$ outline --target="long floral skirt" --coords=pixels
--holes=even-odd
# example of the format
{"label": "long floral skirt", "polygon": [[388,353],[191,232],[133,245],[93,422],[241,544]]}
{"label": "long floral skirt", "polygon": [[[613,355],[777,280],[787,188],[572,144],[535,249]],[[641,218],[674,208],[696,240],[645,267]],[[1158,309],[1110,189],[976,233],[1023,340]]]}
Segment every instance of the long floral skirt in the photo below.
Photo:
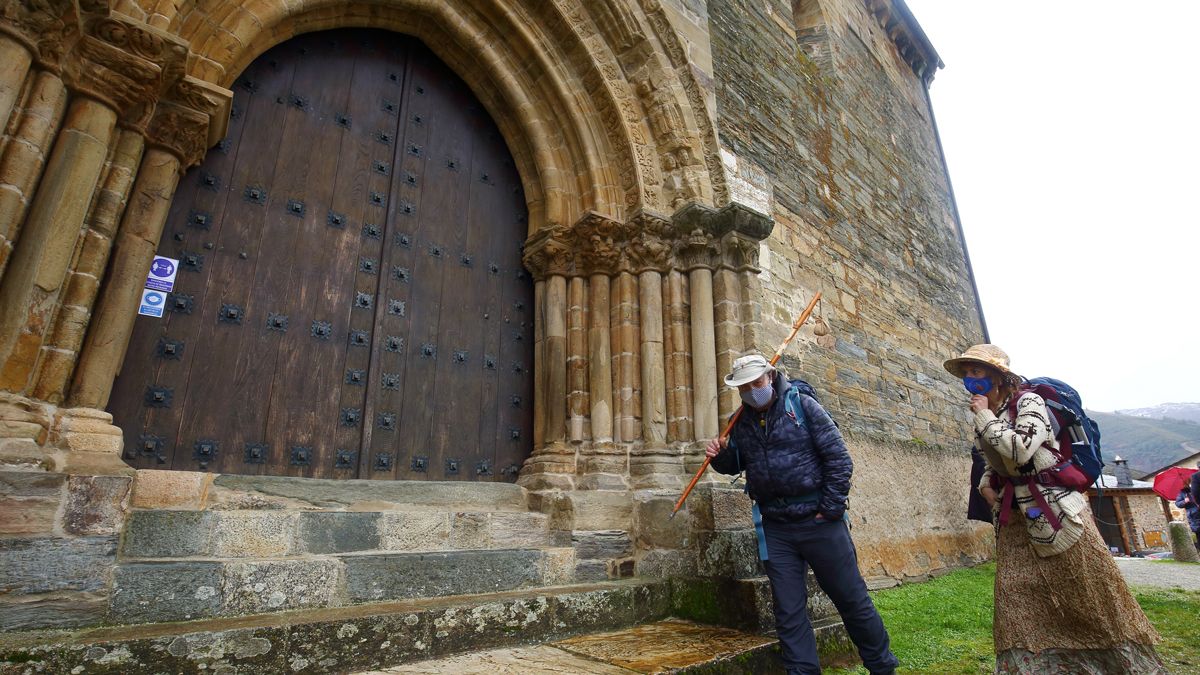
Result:
{"label": "long floral skirt", "polygon": [[1128,589],[1121,574],[1090,517],[1085,517],[1085,529],[1079,541],[1064,553],[1046,558],[1038,557],[1031,546],[1025,525],[1019,517],[999,529],[997,537],[997,571],[995,585],[994,640],[997,657],[996,673],[1040,675],[1061,673],[1107,675],[1126,673],[1167,673],[1153,646],[1161,639]]}

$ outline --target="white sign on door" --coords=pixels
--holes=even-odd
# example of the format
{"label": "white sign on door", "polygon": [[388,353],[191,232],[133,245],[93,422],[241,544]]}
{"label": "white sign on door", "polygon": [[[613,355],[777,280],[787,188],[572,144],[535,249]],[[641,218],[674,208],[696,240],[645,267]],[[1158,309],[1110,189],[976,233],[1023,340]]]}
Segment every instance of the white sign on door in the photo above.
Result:
{"label": "white sign on door", "polygon": [[166,300],[166,293],[161,291],[149,289],[144,289],[139,306],[138,314],[154,317],[162,317]]}

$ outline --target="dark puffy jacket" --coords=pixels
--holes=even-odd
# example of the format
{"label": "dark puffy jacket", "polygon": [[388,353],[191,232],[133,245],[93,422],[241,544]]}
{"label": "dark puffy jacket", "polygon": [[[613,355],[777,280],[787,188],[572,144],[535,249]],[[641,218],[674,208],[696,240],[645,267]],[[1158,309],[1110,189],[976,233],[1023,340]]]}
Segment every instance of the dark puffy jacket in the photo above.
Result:
{"label": "dark puffy jacket", "polygon": [[1181,491],[1178,495],[1175,501],[1175,505],[1180,508],[1184,509],[1190,529],[1196,532],[1200,532],[1200,507],[1193,500],[1191,496],[1191,492],[1185,492]]}
{"label": "dark puffy jacket", "polygon": [[[760,428],[757,411],[745,408],[733,429],[727,447],[712,460],[711,465],[719,473],[734,474],[745,469],[750,496],[757,502],[765,520],[796,521],[808,519],[819,512],[827,519],[841,519],[845,510],[853,465],[839,430],[819,403],[809,396],[798,394],[806,419],[793,419],[783,401],[791,384],[777,372],[774,383],[776,397],[766,415],[766,430]],[[819,494],[819,503],[803,503],[802,498]]]}

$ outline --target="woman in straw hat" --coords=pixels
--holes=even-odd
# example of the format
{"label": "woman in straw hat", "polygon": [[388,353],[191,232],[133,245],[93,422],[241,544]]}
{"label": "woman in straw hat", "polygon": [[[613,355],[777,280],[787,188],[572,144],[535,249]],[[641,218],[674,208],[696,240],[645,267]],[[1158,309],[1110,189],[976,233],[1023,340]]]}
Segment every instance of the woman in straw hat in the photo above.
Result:
{"label": "woman in straw hat", "polygon": [[[1133,598],[1091,518],[1084,495],[1069,489],[1027,479],[1058,464],[1056,441],[1045,402],[1036,392],[1020,390],[1022,379],[1009,368],[1009,357],[994,344],[974,345],[959,357],[945,361],[945,369],[962,380],[969,393],[977,445],[983,452],[988,465],[977,488],[994,510],[997,568],[995,584],[994,640],[997,673],[1084,673],[1102,675],[1117,673],[1167,673],[1153,646],[1160,638]],[[1017,396],[1015,412],[1009,412],[1012,397]]]}

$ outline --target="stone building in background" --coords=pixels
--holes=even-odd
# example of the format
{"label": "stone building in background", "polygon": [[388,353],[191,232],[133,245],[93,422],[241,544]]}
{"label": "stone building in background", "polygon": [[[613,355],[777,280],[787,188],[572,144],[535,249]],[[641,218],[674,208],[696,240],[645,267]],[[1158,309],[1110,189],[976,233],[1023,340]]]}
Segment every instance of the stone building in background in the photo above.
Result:
{"label": "stone building in background", "polygon": [[[134,672],[146,662],[314,669],[378,665],[503,642],[517,620],[524,641],[676,615],[763,630],[770,620],[742,491],[710,476],[676,519],[669,510],[738,400],[718,379],[737,355],[754,348],[771,354],[811,296],[823,293],[816,315],[783,357],[790,374],[810,380],[849,440],[856,467],[849,511],[864,574],[882,586],[988,557],[988,529],[964,520],[969,460],[962,391],[939,364],[985,335],[927,91],[941,60],[901,0],[502,0],[394,1],[55,0],[0,4],[0,489],[0,629],[18,636],[6,657]],[[363,609],[352,633],[380,638],[366,646],[321,612],[332,607],[443,595],[472,595],[490,611]],[[305,609],[304,619],[261,620],[257,629],[161,628],[158,638],[138,638],[138,625],[276,612]],[[31,630],[130,624],[122,630],[49,648]],[[168,295],[143,295],[154,256],[170,258],[176,284]]]}

